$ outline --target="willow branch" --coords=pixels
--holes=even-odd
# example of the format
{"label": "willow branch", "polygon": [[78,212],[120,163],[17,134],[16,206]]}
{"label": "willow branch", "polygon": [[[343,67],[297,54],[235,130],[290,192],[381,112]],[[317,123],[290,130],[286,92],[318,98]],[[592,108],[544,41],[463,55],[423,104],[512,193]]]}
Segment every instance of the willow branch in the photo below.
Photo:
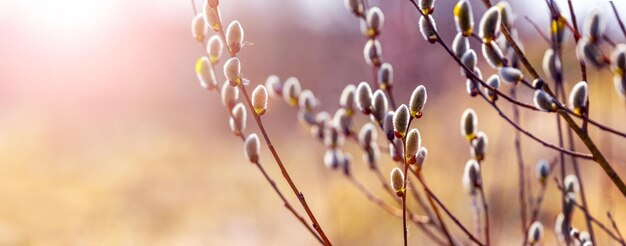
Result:
{"label": "willow branch", "polygon": [[610,3],[610,4],[617,20],[621,30],[624,36],[626,37],[626,28],[620,17],[618,12],[613,1],[612,0],[608,2]]}
{"label": "willow branch", "polygon": [[[590,216],[590,220],[595,224],[610,237],[615,240],[619,242],[621,242],[619,237],[617,236],[601,222],[592,216]],[[585,208],[581,204],[574,200],[572,200],[574,206],[584,212]],[[554,180],[557,186],[557,187],[560,191],[564,191],[563,187],[558,179],[555,176]]]}
{"label": "willow branch", "polygon": [[421,178],[420,178],[418,174],[415,170],[411,169],[409,169],[418,179],[418,180],[422,185],[426,191],[427,195],[431,196],[433,199],[446,213],[455,223],[468,237],[469,239],[479,245],[484,246],[485,244],[483,243],[470,232],[469,231],[449,210],[437,197]]}

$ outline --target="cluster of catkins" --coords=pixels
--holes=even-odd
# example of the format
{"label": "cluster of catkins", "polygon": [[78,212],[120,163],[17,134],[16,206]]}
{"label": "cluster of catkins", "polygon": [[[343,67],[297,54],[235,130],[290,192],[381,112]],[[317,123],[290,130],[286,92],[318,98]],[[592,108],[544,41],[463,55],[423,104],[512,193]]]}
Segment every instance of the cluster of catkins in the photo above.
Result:
{"label": "cluster of catkins", "polygon": [[563,190],[565,194],[565,203],[564,210],[557,217],[555,223],[555,230],[557,238],[560,242],[575,240],[579,242],[583,246],[593,246],[589,232],[584,231],[580,231],[571,225],[571,221],[576,204],[577,196],[580,189],[579,181],[575,175],[569,175],[565,177]]}
{"label": "cluster of catkins", "polygon": [[483,131],[477,132],[477,125],[478,121],[476,113],[473,109],[466,109],[461,118],[461,133],[471,145],[470,150],[473,158],[469,160],[466,164],[462,181],[463,181],[463,185],[468,193],[473,196],[476,195],[478,189],[482,188],[482,181],[479,162],[484,160],[486,152],[488,141],[487,135]]}
{"label": "cluster of catkins", "polygon": [[[477,54],[470,46],[468,38],[472,36],[476,37],[474,33],[474,24],[472,11],[470,2],[467,0],[461,0],[454,6],[454,15],[456,27],[458,32],[453,41],[452,45],[452,49],[454,53],[461,61],[464,67],[460,72],[467,77],[466,84],[467,92],[472,96],[478,95],[482,85],[484,88],[484,93],[494,102],[497,98],[497,91],[501,85],[501,80],[514,86],[524,79],[523,73],[518,69],[519,57],[513,49],[508,43],[504,35],[500,35],[500,28],[502,24],[510,31],[515,40],[517,37],[517,32],[513,27],[513,16],[510,5],[506,1],[502,1],[487,10],[482,17],[479,24],[479,32],[477,37],[482,41],[482,54],[485,60],[490,67],[497,70],[498,74],[493,74],[483,82],[481,70],[477,66]],[[464,71],[466,69],[474,73],[468,73]]]}
{"label": "cluster of catkins", "polygon": [[[247,117],[247,113],[246,108],[242,102],[238,102],[239,98],[239,91],[237,87],[245,81],[241,75],[241,64],[239,59],[235,57],[243,45],[244,33],[240,23],[235,20],[230,23],[227,28],[224,37],[230,58],[224,62],[223,71],[226,80],[221,86],[220,92],[222,104],[230,112],[229,124],[231,129],[235,135],[244,139],[244,153],[248,160],[253,163],[258,163],[259,159],[260,143],[257,134],[253,133],[245,136],[244,131],[246,127]],[[214,34],[207,40],[209,28],[218,33],[222,33],[222,24],[221,17],[218,6],[219,0],[210,0],[205,2],[203,12],[196,15],[192,20],[192,36],[205,47],[206,54],[198,59],[195,66],[195,71],[201,86],[205,89],[211,91],[218,89],[218,84],[214,68],[220,61],[224,48],[224,44],[219,34]],[[268,94],[266,88],[261,85],[256,87],[252,94],[252,103],[255,113],[259,115],[263,115],[267,108],[267,100]]]}
{"label": "cluster of catkins", "polygon": [[378,38],[381,33],[384,23],[384,15],[380,8],[376,7],[366,8],[363,0],[346,0],[344,1],[346,9],[360,19],[360,28],[361,32],[367,39],[363,51],[363,55],[366,62],[376,73],[376,82],[382,90],[390,91],[393,80],[393,67],[388,63],[383,63],[382,58],[382,47]]}
{"label": "cluster of catkins", "polygon": [[604,42],[604,34],[606,27],[605,22],[601,15],[601,11],[597,8],[590,11],[586,18],[580,39],[577,46],[577,55],[580,60],[592,64],[598,68],[604,67],[609,64],[614,77],[615,88],[618,94],[623,97],[626,96],[626,44],[622,43],[615,46],[613,51],[610,57],[606,57],[600,48],[600,44]]}

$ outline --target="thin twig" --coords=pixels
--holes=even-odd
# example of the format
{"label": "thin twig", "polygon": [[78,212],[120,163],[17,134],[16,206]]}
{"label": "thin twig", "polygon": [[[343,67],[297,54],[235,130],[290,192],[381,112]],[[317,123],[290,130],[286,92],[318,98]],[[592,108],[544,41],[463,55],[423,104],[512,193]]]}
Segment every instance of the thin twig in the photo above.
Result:
{"label": "thin twig", "polygon": [[296,216],[301,223],[306,226],[310,233],[314,235],[319,242],[321,244],[325,244],[324,243],[320,237],[316,233],[307,223],[302,216],[299,215],[285,197],[276,185],[275,181],[271,179],[264,169],[258,160],[255,164],[262,173],[266,180],[268,181],[275,191],[279,196],[283,202],[285,207],[295,216]]}
{"label": "thin twig", "polygon": [[470,232],[448,209],[437,197],[432,191],[426,184],[425,181],[420,178],[415,170],[411,169],[409,169],[418,179],[423,186],[426,191],[427,194],[433,198],[433,199],[446,213],[455,223],[468,237],[469,239],[479,245],[483,246],[486,244],[484,244]]}
{"label": "thin twig", "polygon": [[[590,220],[594,223],[611,238],[619,242],[621,242],[619,237],[617,236],[601,222],[592,216],[590,214]],[[564,191],[563,187],[558,179],[555,176],[554,180],[557,186],[557,187],[560,191]],[[571,200],[576,208],[581,209],[579,210],[584,211],[584,207],[576,201],[575,200]]]}
{"label": "thin twig", "polygon": [[[580,192],[583,206],[585,207],[584,211],[586,223],[591,240],[594,245],[596,245],[595,235],[589,214],[589,209],[586,197],[583,180],[582,176],[580,175],[579,164],[577,158],[572,157],[572,161],[574,173],[579,181],[580,185]],[[572,1],[568,0],[569,9],[574,29],[578,32],[578,28],[577,21]],[[575,146],[574,142],[572,129],[569,127],[567,132],[570,151],[571,150],[575,151]],[[580,66],[581,76],[583,81],[587,81],[586,66],[584,60],[580,60]],[[583,129],[586,133],[586,128],[588,120],[588,113],[585,113],[585,117],[583,119]],[[565,95],[563,83],[560,84],[561,97],[564,101]],[[589,112],[589,103],[585,111]],[[577,45],[579,39],[575,39]]]}
{"label": "thin twig", "polygon": [[479,91],[479,95],[489,103],[498,113],[502,118],[506,120],[509,124],[522,133],[541,144],[549,148],[556,150],[561,153],[567,154],[572,156],[576,156],[585,159],[592,159],[593,157],[589,154],[571,151],[555,145],[551,143],[545,141],[537,137],[533,134],[519,126],[504,113],[495,102],[490,101],[483,93],[482,91]]}
{"label": "thin twig", "polygon": [[[429,192],[428,192],[424,189],[427,194],[427,198],[439,222],[440,222],[441,228],[444,233],[450,244],[450,245],[454,245],[454,241],[444,221],[438,208]],[[423,179],[421,172],[422,171],[418,171],[417,174],[419,180]],[[408,176],[408,172],[406,175]]]}
{"label": "thin twig", "polygon": [[619,25],[622,32],[625,37],[626,37],[626,28],[620,17],[618,12],[613,1],[609,1],[609,2],[612,8]]}
{"label": "thin twig", "polygon": [[249,110],[254,117],[256,123],[259,128],[264,139],[277,164],[281,170],[283,176],[298,199],[311,221],[313,227],[318,233],[324,242],[325,245],[332,245],[322,229],[307,203],[303,193],[297,188],[283,164],[267,133],[259,116],[253,109],[254,108],[251,102],[250,97],[243,83],[238,86],[244,96],[246,102]]}
{"label": "thin twig", "polygon": [[[259,128],[268,147],[281,171],[283,176],[298,199],[311,221],[313,227],[318,233],[318,234],[322,239],[325,245],[332,245],[322,229],[307,203],[303,193],[298,189],[285,168],[277,152],[272,144],[259,116],[253,109],[254,108],[251,102],[250,97],[243,83],[240,83],[238,87],[244,96],[248,109],[254,117],[256,123]],[[219,23],[219,28],[217,28],[217,32],[223,43],[228,44],[226,40],[221,21]],[[227,49],[229,53],[230,57],[237,57],[227,45]]]}
{"label": "thin twig", "polygon": [[540,36],[541,37],[547,42],[545,43],[550,43],[550,41],[549,39],[543,32],[535,22],[531,20],[528,16],[524,16],[524,19],[532,25],[536,31]]}
{"label": "thin twig", "polygon": [[[259,161],[254,163],[258,168],[265,178],[268,181],[282,201],[286,209],[288,209],[307,229],[321,244],[325,244],[319,236],[304,219],[293,207],[285,197],[281,191],[276,185],[275,181],[269,176]],[[244,142],[245,142],[244,132],[240,132],[242,133],[236,135]],[[234,118],[232,111],[227,108],[226,109],[230,117]],[[219,95],[219,91],[215,89],[215,92]],[[239,124],[236,122],[235,120],[235,124]]]}
{"label": "thin twig", "polygon": [[481,183],[479,187],[480,197],[481,195],[481,202],[483,206],[483,212],[485,219],[484,229],[486,240],[486,244],[489,245],[491,244],[490,235],[490,230],[489,213],[487,201],[485,194],[484,187],[484,181],[482,173],[483,168],[480,161],[478,161],[480,167],[479,170],[479,174],[481,178]]}
{"label": "thin twig", "polygon": [[[408,176],[407,169],[408,171],[408,165],[406,161],[406,158],[404,153],[406,153],[406,137],[403,137],[402,140],[402,151],[403,155],[402,156],[404,168],[404,173],[403,171],[404,176],[403,189],[402,201],[403,213],[403,230],[404,242],[404,246],[408,246],[407,239],[407,233],[408,233],[406,225],[406,187],[408,179],[407,180]],[[410,126],[410,120],[408,125]]]}
{"label": "thin twig", "polygon": [[[527,217],[526,213],[527,211],[526,207],[525,192],[525,170],[523,156],[521,148],[521,135],[520,131],[516,131],[514,138],[514,143],[517,160],[518,164],[519,188],[520,212],[520,219],[522,232],[522,236],[525,237],[527,234],[525,226]],[[517,106],[513,104],[513,119],[515,123],[519,124],[520,122],[519,110]],[[516,87],[511,87],[511,96],[516,99]]]}
{"label": "thin twig", "polygon": [[610,211],[608,211],[607,214],[607,216],[611,222],[612,226],[616,233],[619,238],[619,240],[622,245],[626,245],[626,243],[615,221]]}

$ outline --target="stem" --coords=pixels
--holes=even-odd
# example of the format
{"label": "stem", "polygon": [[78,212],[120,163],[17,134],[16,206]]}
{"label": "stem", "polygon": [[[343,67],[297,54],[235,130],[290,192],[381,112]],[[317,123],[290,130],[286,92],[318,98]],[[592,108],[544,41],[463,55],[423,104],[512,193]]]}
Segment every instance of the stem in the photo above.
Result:
{"label": "stem", "polygon": [[481,246],[485,245],[470,232],[469,231],[448,209],[437,197],[420,177],[415,170],[411,169],[409,169],[418,179],[418,180],[423,186],[428,195],[429,196],[438,204],[455,223],[468,237],[470,240]]}
{"label": "stem", "polygon": [[[590,216],[590,220],[594,223],[611,238],[619,242],[621,242],[619,237],[612,233],[610,229],[609,229],[601,222],[592,216]],[[556,176],[554,180],[559,190],[564,191],[563,187],[557,177],[556,179]],[[574,206],[582,211],[584,211],[584,206],[577,202],[578,201],[573,201]]]}
{"label": "stem", "polygon": [[267,181],[268,181],[275,191],[279,196],[283,202],[285,207],[286,208],[308,229],[310,233],[314,235],[321,245],[325,243],[322,240],[315,232],[307,223],[302,216],[299,215],[285,197],[276,185],[275,181],[271,179],[264,169],[258,160],[255,164],[261,172]]}
{"label": "stem", "polygon": [[619,238],[619,240],[622,245],[626,245],[626,242],[625,242],[623,237],[619,229],[618,228],[616,223],[612,216],[611,212],[607,212],[607,216],[611,222],[612,226]]}
{"label": "stem", "polygon": [[483,166],[482,168],[482,163],[480,161],[478,162],[480,167],[479,172],[479,174],[481,178],[481,182],[479,188],[482,203],[484,212],[485,220],[484,230],[486,239],[486,245],[490,245],[490,228],[489,217],[488,206],[484,190],[484,179],[482,174]]}
{"label": "stem", "polygon": [[[447,228],[439,210],[434,201],[431,195],[427,195],[428,202],[429,202],[431,207],[435,213],[438,220],[440,222],[441,228],[444,233],[450,244],[450,245],[454,245],[454,241],[450,233]],[[423,180],[423,178],[421,172],[422,171],[418,171],[417,173],[418,179]],[[429,194],[426,190],[424,191],[428,194]]]}
{"label": "stem", "polygon": [[[522,236],[526,239],[527,232],[525,228],[527,215],[526,216],[527,208],[526,210],[525,189],[525,171],[520,139],[521,135],[519,131],[515,132],[514,144],[518,163],[519,181],[519,189],[520,211],[520,219],[522,232]],[[515,123],[519,124],[520,121],[519,110],[517,106],[513,105],[513,118]],[[511,96],[516,99],[516,87],[511,87]]]}
{"label": "stem", "polygon": [[254,117],[255,121],[261,132],[263,137],[275,160],[280,169],[283,176],[298,199],[308,216],[311,221],[313,227],[318,233],[324,242],[325,245],[332,245],[319,224],[316,219],[305,199],[304,195],[296,186],[283,164],[266,131],[261,120],[259,115],[254,112],[250,97],[242,82],[238,87],[244,96],[248,109]]}
{"label": "stem", "polygon": [[479,95],[489,103],[498,113],[498,114],[517,130],[522,133],[541,144],[549,148],[556,150],[561,153],[564,153],[570,155],[579,157],[585,159],[593,159],[593,155],[577,152],[571,151],[547,142],[537,137],[517,124],[511,119],[507,116],[504,113],[497,105],[496,103],[491,101],[484,95],[482,91],[479,91]]}
{"label": "stem", "polygon": [[[265,178],[270,184],[273,188],[276,193],[280,198],[283,202],[284,206],[299,220],[316,239],[322,244],[324,244],[322,240],[308,224],[303,218],[293,207],[285,197],[278,187],[277,187],[275,182],[267,173],[259,161],[254,163],[258,168]],[[244,143],[245,141],[244,132],[240,132],[242,133],[237,135]],[[225,108],[228,113],[230,117],[234,117],[231,110]],[[219,91],[215,89],[215,92],[219,95]]]}
{"label": "stem", "polygon": [[[572,157],[572,161],[574,173],[579,181],[580,185],[580,192],[583,205],[585,207],[584,211],[586,223],[591,240],[594,245],[596,245],[596,242],[593,227],[590,219],[588,205],[585,192],[583,180],[580,174],[579,165],[577,158]],[[578,28],[577,21],[572,1],[568,0],[568,4],[573,26],[575,31],[578,32]],[[575,152],[575,147],[572,130],[570,127],[567,132],[568,136],[569,148]],[[581,77],[583,81],[587,81],[586,66],[584,60],[581,60],[579,64],[580,64]],[[585,113],[583,119],[583,131],[587,132],[588,113]],[[561,81],[560,86],[561,95],[562,100],[565,100],[565,93],[563,84]],[[589,113],[589,102],[585,111]],[[578,43],[579,38],[575,37],[575,43]]]}
{"label": "stem", "polygon": [[[561,231],[565,234],[563,235],[567,244],[571,243],[570,242],[570,238],[566,235],[569,231],[571,220],[571,213],[564,213],[564,220],[561,226]],[[562,65],[561,51],[560,46],[553,32],[551,32],[551,41],[552,48],[558,60]],[[556,115],[557,131],[558,140],[560,149],[564,147],[563,138],[561,119],[558,114]],[[562,81],[562,76],[556,76],[554,82],[556,98],[558,100],[563,100],[560,95],[559,91],[563,91]],[[560,162],[560,174],[562,182],[564,182],[566,173],[565,160],[565,155],[561,152],[559,156]],[[566,211],[566,192],[562,191],[561,195],[562,211]],[[551,21],[558,21],[554,15]],[[563,73],[561,66],[559,73]],[[551,8],[550,3],[547,7]],[[564,183],[561,184],[564,186]]]}
{"label": "stem", "polygon": [[612,8],[619,25],[622,32],[625,37],[626,37],[626,28],[619,15],[613,1],[609,1],[609,2]]}
{"label": "stem", "polygon": [[[407,246],[407,238],[406,215],[406,188],[408,177],[408,165],[406,162],[406,137],[402,137],[402,143],[403,147],[402,156],[404,168],[404,175],[403,192],[404,192],[402,196],[403,216],[403,229],[404,241],[404,245]],[[407,128],[407,130],[410,125],[410,119]]]}
{"label": "stem", "polygon": [[407,239],[407,235],[406,218],[406,193],[400,198],[402,198],[403,216],[403,230],[404,246],[407,246],[408,244]]}
{"label": "stem", "polygon": [[[575,132],[588,149],[591,151],[593,160],[597,162],[603,169],[617,188],[618,188],[624,197],[626,197],[626,186],[624,183],[602,154],[595,144],[588,135],[580,129],[569,115],[567,110],[560,109],[556,111],[566,121],[570,128],[573,128]],[[461,62],[459,58],[455,56],[451,49],[443,42],[438,32],[435,32],[437,41],[448,53],[465,71],[467,75],[476,80],[485,87],[493,90],[499,95],[511,102],[517,104],[516,100],[510,100],[510,98],[494,88],[488,85],[481,80],[468,68]],[[500,30],[507,40],[507,41],[519,56],[523,64],[535,78],[541,78],[535,70],[517,44],[512,38],[507,28],[504,27]],[[413,0],[409,0],[422,16],[426,16]],[[554,95],[547,85],[542,89],[554,97]],[[483,0],[483,3],[488,7],[492,7],[488,0]],[[426,19],[428,25],[433,29],[435,29],[429,19]],[[533,106],[527,107],[527,105],[519,104],[518,105],[534,109]],[[565,24],[570,25],[566,21]],[[487,98],[483,94],[483,98]],[[570,152],[565,150],[566,153]]]}

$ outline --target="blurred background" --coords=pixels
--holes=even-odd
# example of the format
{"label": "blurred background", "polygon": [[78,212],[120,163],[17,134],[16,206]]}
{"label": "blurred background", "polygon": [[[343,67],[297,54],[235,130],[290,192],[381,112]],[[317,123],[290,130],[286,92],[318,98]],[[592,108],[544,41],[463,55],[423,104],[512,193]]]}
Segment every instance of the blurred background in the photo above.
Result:
{"label": "blurred background", "polygon": [[[154,0],[98,0],[18,1],[0,0],[0,127],[0,245],[313,245],[317,243],[283,206],[256,168],[243,157],[241,142],[229,131],[226,115],[217,94],[201,89],[194,74],[194,63],[204,50],[192,37],[190,25],[193,13],[190,1]],[[463,168],[470,156],[468,144],[458,132],[460,116],[467,107],[477,109],[480,129],[490,137],[488,155],[483,165],[495,241],[500,246],[520,241],[516,158],[513,147],[513,129],[480,99],[466,96],[465,81],[453,60],[438,46],[424,42],[417,28],[418,15],[408,2],[371,0],[369,5],[381,7],[386,16],[382,34],[383,60],[395,66],[394,94],[398,103],[407,103],[411,91],[420,83],[427,87],[429,96],[424,117],[413,124],[422,132],[423,143],[430,151],[424,173],[433,190],[466,225],[473,226],[471,200],[460,185]],[[361,53],[366,40],[360,33],[358,20],[346,11],[342,0],[222,0],[221,7],[223,21],[239,20],[245,30],[245,40],[253,44],[241,50],[242,72],[254,85],[263,83],[269,74],[298,77],[304,88],[312,89],[321,103],[320,110],[335,112],[340,92],[347,84],[373,80]],[[294,109],[275,99],[263,119],[276,148],[331,240],[337,245],[398,245],[402,241],[401,220],[389,216],[369,201],[339,173],[326,169],[322,162],[325,147],[310,138],[308,131],[298,122]],[[580,161],[591,213],[609,227],[606,212],[611,211],[622,229],[626,228],[626,202],[596,163]],[[626,104],[615,92],[609,71],[589,70],[593,119],[625,132]],[[544,1],[510,1],[517,18],[515,22],[531,62],[539,68],[547,45],[523,18],[529,16],[547,32],[548,14]],[[591,135],[622,177],[626,179],[626,140],[590,127]],[[554,115],[521,110],[522,125],[550,142],[557,143]],[[559,193],[550,181],[540,220],[546,229],[545,244],[554,245],[553,222],[560,209]],[[606,1],[574,1],[579,24],[594,5],[606,12],[607,35],[619,43],[625,42]],[[353,152],[355,175],[379,196],[391,203],[373,174],[367,170],[357,146],[347,143],[346,150]],[[453,1],[438,1],[434,16],[442,36],[449,44],[454,36]],[[522,141],[524,159],[534,178],[534,167],[539,159],[553,160],[558,154],[523,136]],[[565,47],[566,89],[581,79],[570,34]],[[261,160],[288,198],[293,198],[268,151],[263,145]],[[431,244],[420,231],[411,225],[409,239],[414,245]],[[479,0],[471,0],[476,21],[485,9]],[[387,174],[395,164],[383,154],[380,168]],[[599,245],[613,245],[604,232],[595,230]],[[574,226],[586,230],[581,212],[575,212]],[[485,77],[495,72],[480,58],[480,65]],[[521,99],[530,103],[532,91],[521,89]],[[622,17],[626,17],[626,2],[616,1]],[[449,227],[464,241],[466,237],[448,220]],[[259,132],[255,124],[249,119],[247,132]],[[509,115],[511,106],[502,100],[501,105]],[[536,196],[539,184],[535,181],[532,192]],[[566,1],[556,1],[566,11]],[[576,149],[585,150],[579,141]],[[295,198],[292,205],[300,209]]]}

